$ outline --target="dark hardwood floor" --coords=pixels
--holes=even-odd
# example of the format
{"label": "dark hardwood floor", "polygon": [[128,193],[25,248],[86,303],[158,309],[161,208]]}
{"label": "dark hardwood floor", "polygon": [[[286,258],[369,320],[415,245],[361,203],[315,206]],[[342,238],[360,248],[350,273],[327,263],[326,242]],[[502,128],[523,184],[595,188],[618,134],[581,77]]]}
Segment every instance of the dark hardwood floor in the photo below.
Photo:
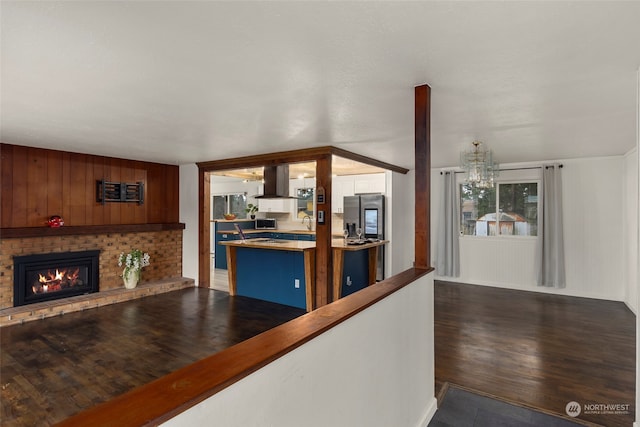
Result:
{"label": "dark hardwood floor", "polygon": [[72,415],[153,380],[301,315],[306,312],[299,309],[242,297],[229,297],[227,293],[209,289],[191,288],[113,305],[0,329],[0,381],[1,387],[0,416],[1,426],[42,426],[54,424]]}
{"label": "dark hardwood floor", "polygon": [[[623,303],[511,290],[435,281],[435,348],[436,396],[445,382],[457,384],[515,402],[564,415],[567,403],[574,401],[582,404],[582,413],[576,418],[605,426],[632,426],[635,416],[635,316]],[[590,406],[592,414],[585,413],[585,404],[629,404],[628,414],[614,414]]]}

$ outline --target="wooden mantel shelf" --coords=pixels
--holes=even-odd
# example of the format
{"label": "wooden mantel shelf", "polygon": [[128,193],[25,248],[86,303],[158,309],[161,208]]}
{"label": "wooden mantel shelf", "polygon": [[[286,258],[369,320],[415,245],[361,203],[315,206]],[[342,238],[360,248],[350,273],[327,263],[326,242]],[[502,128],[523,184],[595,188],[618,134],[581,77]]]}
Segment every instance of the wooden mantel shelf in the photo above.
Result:
{"label": "wooden mantel shelf", "polygon": [[42,237],[64,236],[71,235],[89,235],[113,233],[123,233],[146,232],[176,230],[185,230],[185,223],[156,223],[154,224],[136,224],[102,225],[74,226],[65,226],[57,228],[47,227],[0,228],[0,238],[4,239],[15,238]]}

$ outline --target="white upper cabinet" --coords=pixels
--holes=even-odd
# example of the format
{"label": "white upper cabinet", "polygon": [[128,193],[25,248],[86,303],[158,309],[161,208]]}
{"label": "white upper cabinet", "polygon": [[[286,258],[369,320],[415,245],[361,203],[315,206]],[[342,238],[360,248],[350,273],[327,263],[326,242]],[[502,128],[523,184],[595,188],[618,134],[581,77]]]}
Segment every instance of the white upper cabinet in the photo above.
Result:
{"label": "white upper cabinet", "polygon": [[354,183],[353,176],[335,176],[332,181],[332,213],[343,213],[343,200],[345,196],[354,196]]}
{"label": "white upper cabinet", "polygon": [[289,213],[292,208],[292,199],[258,199],[259,212],[266,213]]}
{"label": "white upper cabinet", "polygon": [[384,194],[386,190],[385,173],[380,173],[378,174],[356,175],[353,176],[354,182],[354,194],[380,193]]}
{"label": "white upper cabinet", "polygon": [[334,177],[332,183],[332,213],[344,213],[343,205],[344,197],[360,194],[375,193],[380,193],[384,194],[386,191],[386,181],[384,172],[377,174],[349,175]]}

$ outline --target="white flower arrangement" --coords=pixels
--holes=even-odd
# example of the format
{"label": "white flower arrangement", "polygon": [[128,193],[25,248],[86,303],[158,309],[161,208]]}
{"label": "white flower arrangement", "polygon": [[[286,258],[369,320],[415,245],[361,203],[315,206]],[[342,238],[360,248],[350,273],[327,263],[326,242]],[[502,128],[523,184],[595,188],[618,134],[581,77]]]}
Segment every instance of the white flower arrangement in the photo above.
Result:
{"label": "white flower arrangement", "polygon": [[141,269],[150,265],[150,257],[148,253],[144,253],[138,249],[134,249],[127,253],[122,252],[119,256],[118,261],[118,266],[120,267],[124,266],[123,276],[128,276],[132,273],[137,274],[139,280]]}

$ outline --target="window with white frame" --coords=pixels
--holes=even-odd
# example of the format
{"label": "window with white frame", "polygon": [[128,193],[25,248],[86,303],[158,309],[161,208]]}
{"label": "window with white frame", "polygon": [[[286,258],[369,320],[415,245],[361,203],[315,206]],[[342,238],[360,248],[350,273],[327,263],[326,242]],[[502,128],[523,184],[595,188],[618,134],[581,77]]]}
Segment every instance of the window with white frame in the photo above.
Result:
{"label": "window with white frame", "polygon": [[247,205],[247,197],[246,193],[233,193],[231,194],[221,194],[212,196],[212,205],[211,209],[212,213],[212,219],[223,219],[224,214],[234,214],[239,218],[244,218],[246,215],[245,209]]}
{"label": "window with white frame", "polygon": [[460,230],[462,235],[473,236],[537,236],[538,230],[538,182],[505,182],[496,184],[494,188],[480,188],[467,184],[460,184]]}

